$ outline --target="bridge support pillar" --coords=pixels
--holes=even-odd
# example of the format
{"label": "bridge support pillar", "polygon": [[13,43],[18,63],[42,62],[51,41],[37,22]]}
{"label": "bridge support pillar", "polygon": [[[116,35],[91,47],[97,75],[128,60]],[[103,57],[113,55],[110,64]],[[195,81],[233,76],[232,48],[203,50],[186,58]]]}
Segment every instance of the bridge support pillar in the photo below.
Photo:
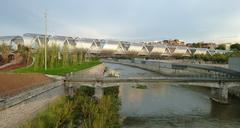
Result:
{"label": "bridge support pillar", "polygon": [[98,84],[95,86],[95,91],[94,89],[95,93],[94,96],[98,98],[99,99],[101,99],[104,94],[104,91],[102,87]]}
{"label": "bridge support pillar", "polygon": [[74,96],[74,88],[70,82],[66,87],[67,95],[71,98],[75,97]]}
{"label": "bridge support pillar", "polygon": [[135,63],[135,59],[133,57],[131,60],[131,63]]}
{"label": "bridge support pillar", "polygon": [[217,89],[213,88],[212,88],[211,92],[212,96],[211,98],[212,100],[221,104],[228,104],[228,87],[224,84],[223,83],[219,83],[219,87],[221,87]]}

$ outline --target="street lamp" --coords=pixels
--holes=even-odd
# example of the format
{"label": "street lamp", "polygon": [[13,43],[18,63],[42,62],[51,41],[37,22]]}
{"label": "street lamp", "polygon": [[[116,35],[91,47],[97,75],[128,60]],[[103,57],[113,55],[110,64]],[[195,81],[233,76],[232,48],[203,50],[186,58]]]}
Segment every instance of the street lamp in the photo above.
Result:
{"label": "street lamp", "polygon": [[46,9],[44,14],[45,22],[45,42],[44,40],[45,44],[44,42],[45,54],[45,63],[44,61],[45,65],[44,68],[46,72],[47,68],[47,13]]}

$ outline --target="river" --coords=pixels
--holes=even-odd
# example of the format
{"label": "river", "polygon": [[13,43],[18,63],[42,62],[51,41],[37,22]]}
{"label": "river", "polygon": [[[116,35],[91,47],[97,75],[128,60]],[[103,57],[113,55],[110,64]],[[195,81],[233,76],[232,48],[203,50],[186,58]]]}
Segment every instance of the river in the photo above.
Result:
{"label": "river", "polygon": [[[122,118],[124,118],[123,125],[124,128],[190,128],[240,128],[240,103],[239,99],[232,98],[229,105],[221,105],[211,101],[209,98],[210,89],[206,88],[196,87],[185,87],[177,86],[176,83],[166,83],[152,84],[147,84],[147,89],[136,89],[131,86],[122,86],[118,89],[120,90],[119,95],[122,104],[120,113]],[[120,72],[120,77],[139,76],[160,76],[158,74],[140,69],[116,64],[112,64],[106,63],[109,68],[114,69]]]}

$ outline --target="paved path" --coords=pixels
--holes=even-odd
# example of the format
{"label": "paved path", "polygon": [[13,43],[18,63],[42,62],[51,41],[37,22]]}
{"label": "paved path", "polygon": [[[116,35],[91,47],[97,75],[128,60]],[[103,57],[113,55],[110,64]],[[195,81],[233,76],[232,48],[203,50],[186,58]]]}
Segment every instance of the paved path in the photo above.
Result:
{"label": "paved path", "polygon": [[14,128],[18,126],[23,122],[27,121],[27,120],[32,118],[35,115],[41,110],[48,104],[57,98],[59,96],[54,96],[54,97],[42,99],[41,100],[37,100],[30,102],[25,103],[0,111],[0,128]]}
{"label": "paved path", "polygon": [[103,78],[104,76],[105,65],[104,64],[100,64],[100,65],[95,66],[91,68],[80,71],[72,74],[70,77],[72,76],[72,77],[91,78]]}
{"label": "paved path", "polygon": [[160,62],[171,63],[186,64],[190,64],[203,65],[212,66],[219,67],[228,68],[228,64],[214,64],[206,63],[203,61],[200,62],[202,63],[196,63],[198,62],[197,60],[194,64],[192,61],[194,60],[189,59],[191,60],[184,60],[180,59],[182,60],[157,60]]}

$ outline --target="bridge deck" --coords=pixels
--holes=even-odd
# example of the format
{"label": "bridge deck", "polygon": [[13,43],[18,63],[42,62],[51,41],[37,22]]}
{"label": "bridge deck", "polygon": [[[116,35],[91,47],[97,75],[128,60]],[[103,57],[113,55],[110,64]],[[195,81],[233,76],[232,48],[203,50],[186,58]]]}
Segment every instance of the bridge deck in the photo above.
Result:
{"label": "bridge deck", "polygon": [[240,79],[233,78],[229,79],[229,78],[224,79],[220,78],[222,79],[205,78],[187,77],[138,77],[120,78],[107,78],[109,77],[101,78],[88,78],[74,77],[70,78],[72,77],[65,79],[67,82],[75,82],[73,83],[80,82],[90,82],[109,83],[121,83],[138,82],[160,82],[158,81],[165,82],[240,82]]}

